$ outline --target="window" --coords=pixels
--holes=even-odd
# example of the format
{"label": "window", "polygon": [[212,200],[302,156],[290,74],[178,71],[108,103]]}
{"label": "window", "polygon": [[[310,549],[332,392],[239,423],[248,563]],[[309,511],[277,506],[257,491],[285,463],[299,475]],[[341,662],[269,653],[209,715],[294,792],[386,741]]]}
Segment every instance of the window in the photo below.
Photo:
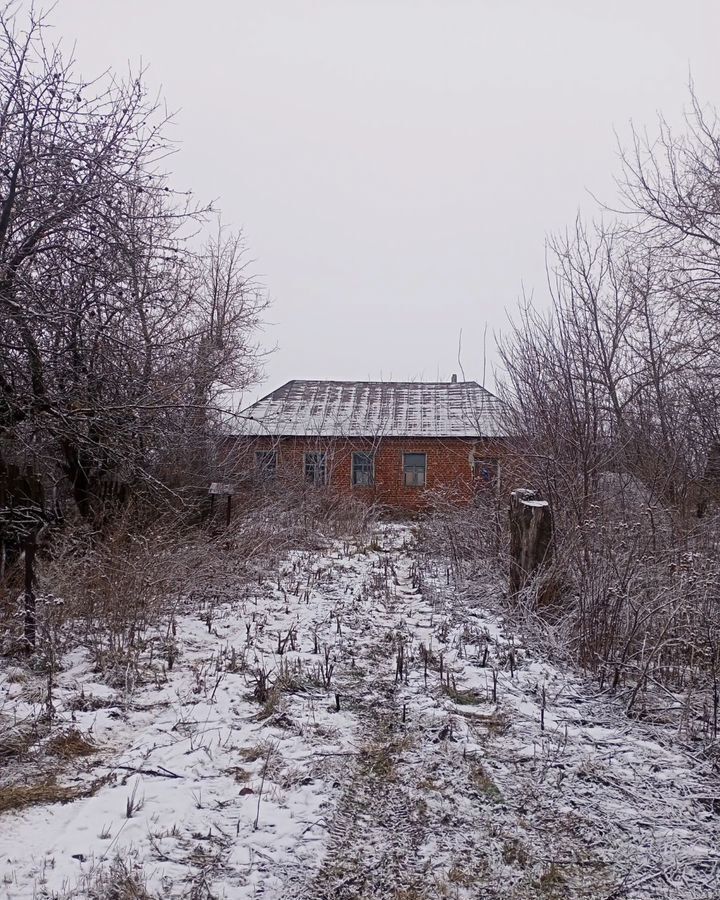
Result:
{"label": "window", "polygon": [[308,482],[317,486],[325,485],[327,482],[327,467],[326,460],[327,454],[324,452],[313,452],[311,453],[305,453],[305,477]]}
{"label": "window", "polygon": [[491,489],[495,487],[497,483],[498,471],[498,459],[485,459],[475,458],[473,462],[473,474],[479,488],[487,487]]}
{"label": "window", "polygon": [[277,452],[273,450],[269,451],[257,451],[255,455],[256,470],[260,478],[271,480],[275,477],[277,465]]}
{"label": "window", "polygon": [[353,452],[352,457],[352,486],[370,486],[374,484],[374,457],[372,453],[366,452]]}
{"label": "window", "polygon": [[422,453],[405,453],[403,456],[403,478],[405,486],[424,486],[426,482],[426,454]]}

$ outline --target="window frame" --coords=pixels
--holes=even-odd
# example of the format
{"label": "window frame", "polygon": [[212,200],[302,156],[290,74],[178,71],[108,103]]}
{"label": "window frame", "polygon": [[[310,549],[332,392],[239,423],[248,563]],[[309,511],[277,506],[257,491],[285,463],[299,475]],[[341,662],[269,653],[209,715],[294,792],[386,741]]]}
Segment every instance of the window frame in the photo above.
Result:
{"label": "window frame", "polygon": [[[352,488],[375,487],[375,455],[374,451],[352,451],[351,456],[351,484]],[[355,476],[356,472],[355,459],[360,456],[369,459],[369,480],[366,482],[356,481]]]}
{"label": "window frame", "polygon": [[[276,478],[278,463],[278,452],[275,448],[270,450],[255,450],[255,471],[258,477],[265,481],[270,481]],[[272,466],[263,465],[260,460],[262,458],[272,458]]]}
{"label": "window frame", "polygon": [[[428,456],[427,452],[419,451],[403,451],[402,456],[402,481],[403,487],[423,489],[427,487],[428,463]],[[406,459],[409,456],[421,456],[424,458],[423,475],[423,480],[421,484],[415,482],[408,483],[407,477],[409,473],[407,468]],[[420,468],[419,466],[412,466],[414,472]]]}
{"label": "window frame", "polygon": [[[323,487],[329,485],[329,476],[328,455],[328,451],[305,451],[303,454],[303,471],[305,483],[315,487]],[[310,476],[310,471],[308,467],[308,461],[309,457],[322,457],[322,480],[319,481],[317,477],[318,471],[317,463],[315,464],[312,479]]]}

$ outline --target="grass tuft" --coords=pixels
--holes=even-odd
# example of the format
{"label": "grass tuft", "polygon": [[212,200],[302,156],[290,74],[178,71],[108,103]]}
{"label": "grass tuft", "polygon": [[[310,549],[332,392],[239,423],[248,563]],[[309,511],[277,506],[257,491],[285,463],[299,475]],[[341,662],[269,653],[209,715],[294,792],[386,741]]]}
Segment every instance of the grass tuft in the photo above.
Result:
{"label": "grass tuft", "polygon": [[463,690],[458,689],[453,685],[448,686],[444,684],[443,688],[446,695],[455,703],[459,705],[478,705],[483,702],[483,699],[477,691],[471,689]]}
{"label": "grass tuft", "polygon": [[91,796],[110,780],[110,776],[97,779],[87,785],[79,787],[71,787],[58,784],[52,777],[39,782],[28,784],[5,785],[0,788],[0,814],[10,811],[18,811],[30,806],[44,804],[65,803]]}
{"label": "grass tuft", "polygon": [[12,759],[23,756],[32,746],[37,741],[39,736],[38,731],[35,727],[28,727],[12,726],[5,728],[5,723],[0,722],[0,726],[3,730],[0,736],[0,761]]}
{"label": "grass tuft", "polygon": [[103,870],[99,872],[93,881],[87,888],[87,897],[91,900],[153,900],[152,896],[147,890],[140,875],[121,859],[117,857],[107,871]]}
{"label": "grass tuft", "polygon": [[53,754],[63,759],[69,759],[91,755],[97,752],[97,746],[86,738],[76,729],[73,728],[62,732],[55,735],[48,741],[47,748]]}

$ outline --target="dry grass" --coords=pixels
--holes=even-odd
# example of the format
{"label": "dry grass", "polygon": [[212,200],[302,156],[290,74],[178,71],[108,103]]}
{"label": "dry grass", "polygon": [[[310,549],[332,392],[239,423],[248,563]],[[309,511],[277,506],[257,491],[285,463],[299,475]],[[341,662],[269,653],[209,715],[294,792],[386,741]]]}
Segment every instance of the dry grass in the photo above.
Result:
{"label": "dry grass", "polygon": [[395,760],[392,747],[378,749],[367,753],[366,762],[366,766],[368,773],[372,776],[389,782],[396,780],[397,776],[395,765]]}
{"label": "dry grass", "polygon": [[386,781],[395,781],[397,777],[397,764],[400,760],[402,753],[410,747],[411,741],[410,736],[395,737],[389,734],[386,740],[376,742],[360,750],[360,758],[363,769],[369,777]]}
{"label": "dry grass", "polygon": [[246,762],[254,762],[260,759],[266,758],[272,749],[272,745],[267,742],[265,742],[241,749],[239,754],[242,760]]}
{"label": "dry grass", "polygon": [[24,669],[17,667],[11,667],[6,670],[4,674],[5,681],[9,684],[21,684],[27,682],[29,677],[28,673]]}
{"label": "dry grass", "polygon": [[467,867],[467,863],[463,864],[455,862],[450,868],[447,874],[447,880],[450,884],[469,889],[474,887],[477,883],[477,874]]}
{"label": "dry grass", "polygon": [[478,705],[485,700],[477,691],[470,689],[464,690],[458,689],[453,685],[448,686],[444,683],[443,687],[444,693],[455,703],[459,705]]}
{"label": "dry grass", "polygon": [[106,777],[97,779],[87,785],[71,787],[58,784],[53,776],[40,782],[0,786],[0,814],[10,811],[17,811],[34,805],[56,803],[66,803],[94,795],[110,779]]}
{"label": "dry grass", "polygon": [[511,837],[504,842],[501,852],[503,862],[507,865],[511,865],[523,869],[527,868],[531,862],[530,854],[520,839]]}
{"label": "dry grass", "polygon": [[286,695],[306,691],[306,685],[297,672],[291,672],[287,665],[281,665],[278,674],[272,685],[265,693],[262,708],[257,714],[256,718],[260,721],[266,720],[282,712],[284,708],[284,699]]}
{"label": "dry grass", "polygon": [[483,765],[478,760],[470,760],[471,777],[473,782],[480,792],[493,802],[502,802],[503,798],[499,789]]}
{"label": "dry grass", "polygon": [[281,705],[281,696],[279,692],[272,688],[268,693],[260,711],[257,713],[255,718],[259,721],[264,721],[270,718],[280,711]]}
{"label": "dry grass", "polygon": [[505,734],[510,728],[512,723],[508,714],[501,711],[497,711],[489,716],[484,716],[475,720],[478,724],[484,726],[490,734],[497,735]]}
{"label": "dry grass", "polygon": [[47,742],[47,750],[54,755],[66,760],[74,758],[88,756],[94,754],[98,749],[96,745],[85,737],[76,729],[70,729],[56,734]]}
{"label": "dry grass", "polygon": [[537,882],[537,889],[543,897],[552,898],[560,898],[569,896],[565,877],[559,867],[552,862],[549,867],[539,878]]}
{"label": "dry grass", "polygon": [[39,738],[38,729],[34,726],[8,725],[0,719],[0,761],[7,761],[21,757],[36,743]]}
{"label": "dry grass", "polygon": [[88,900],[153,900],[152,896],[147,890],[140,875],[131,869],[125,861],[116,858],[108,870],[99,872],[86,888]]}

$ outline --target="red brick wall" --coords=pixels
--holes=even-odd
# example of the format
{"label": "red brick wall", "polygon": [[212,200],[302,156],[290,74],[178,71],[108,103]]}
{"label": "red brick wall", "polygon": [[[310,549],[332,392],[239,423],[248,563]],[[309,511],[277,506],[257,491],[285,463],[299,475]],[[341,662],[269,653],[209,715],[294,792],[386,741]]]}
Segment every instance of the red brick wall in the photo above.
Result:
{"label": "red brick wall", "polygon": [[[304,479],[304,452],[325,451],[328,455],[329,486],[334,490],[401,509],[414,510],[422,508],[426,501],[426,491],[449,490],[461,501],[468,501],[475,490],[482,490],[488,487],[473,476],[472,459],[495,459],[499,460],[501,481],[510,456],[507,444],[499,439],[473,440],[430,438],[384,438],[374,441],[370,439],[322,438],[285,438],[275,439],[262,437],[250,439],[237,438],[232,453],[239,476],[255,468],[255,451],[275,449],[278,455],[278,477]],[[371,486],[352,486],[352,451],[372,451],[375,455],[375,484]],[[427,462],[425,487],[405,486],[403,475],[403,453],[426,453]]]}

